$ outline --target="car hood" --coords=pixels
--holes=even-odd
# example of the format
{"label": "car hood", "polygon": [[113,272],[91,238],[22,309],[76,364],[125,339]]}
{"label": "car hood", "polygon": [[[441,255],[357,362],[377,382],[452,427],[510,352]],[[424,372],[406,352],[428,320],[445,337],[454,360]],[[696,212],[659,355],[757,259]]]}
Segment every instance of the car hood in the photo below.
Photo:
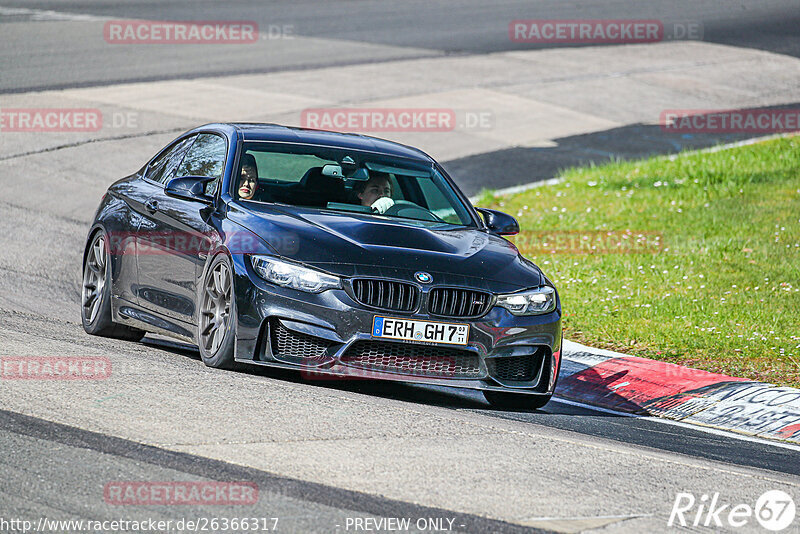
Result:
{"label": "car hood", "polygon": [[514,245],[502,238],[478,229],[365,215],[295,207],[248,203],[247,206],[232,206],[227,217],[256,234],[283,257],[317,267],[331,273],[343,276],[373,276],[408,279],[417,271],[425,271],[433,275],[435,284],[471,285],[498,291],[512,291],[545,283],[541,271],[532,263],[521,256]]}

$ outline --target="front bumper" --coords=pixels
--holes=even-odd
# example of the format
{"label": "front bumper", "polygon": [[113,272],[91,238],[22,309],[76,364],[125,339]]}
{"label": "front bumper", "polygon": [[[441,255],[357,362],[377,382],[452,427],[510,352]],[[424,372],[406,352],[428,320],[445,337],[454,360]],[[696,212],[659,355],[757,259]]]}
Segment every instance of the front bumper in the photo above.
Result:
{"label": "front bumper", "polygon": [[[537,395],[551,395],[554,389],[560,364],[562,334],[560,305],[550,314],[522,317],[513,315],[503,308],[494,307],[478,319],[443,318],[419,312],[404,313],[374,310],[360,304],[344,289],[328,290],[316,295],[274,286],[257,277],[247,265],[240,265],[248,274],[235,278],[236,311],[238,319],[236,361],[300,370],[304,377],[312,379],[377,379],[432,384],[483,390],[512,391]],[[371,337],[373,318],[377,315],[431,321],[471,324],[467,346],[437,345],[379,339]]]}

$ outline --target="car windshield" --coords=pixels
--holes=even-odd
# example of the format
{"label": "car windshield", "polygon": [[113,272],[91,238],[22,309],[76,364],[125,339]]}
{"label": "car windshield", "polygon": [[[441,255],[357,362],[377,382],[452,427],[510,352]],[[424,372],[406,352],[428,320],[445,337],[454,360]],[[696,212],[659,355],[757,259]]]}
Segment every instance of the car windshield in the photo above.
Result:
{"label": "car windshield", "polygon": [[255,202],[276,203],[377,216],[452,225],[474,225],[467,206],[461,201],[444,177],[429,163],[350,149],[261,142],[251,142],[243,144],[238,168],[231,186],[231,194],[235,199]]}

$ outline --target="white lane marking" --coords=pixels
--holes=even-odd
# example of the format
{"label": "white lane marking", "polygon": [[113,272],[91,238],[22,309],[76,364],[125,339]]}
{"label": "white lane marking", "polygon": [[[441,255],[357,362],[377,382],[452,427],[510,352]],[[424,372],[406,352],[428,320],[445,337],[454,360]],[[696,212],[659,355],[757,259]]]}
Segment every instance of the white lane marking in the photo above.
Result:
{"label": "white lane marking", "polygon": [[770,440],[754,436],[750,436],[731,431],[716,428],[694,423],[690,423],[652,416],[644,416],[622,412],[590,405],[557,397],[552,397],[551,401],[619,416],[637,418],[664,424],[697,430],[702,432],[759,444],[772,446],[800,452],[800,445],[796,445],[784,442]]}

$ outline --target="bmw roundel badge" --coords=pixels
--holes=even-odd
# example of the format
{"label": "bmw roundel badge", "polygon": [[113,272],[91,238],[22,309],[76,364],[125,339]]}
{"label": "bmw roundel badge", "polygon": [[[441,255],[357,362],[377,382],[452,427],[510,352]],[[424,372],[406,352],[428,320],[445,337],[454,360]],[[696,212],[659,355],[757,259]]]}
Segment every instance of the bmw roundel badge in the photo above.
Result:
{"label": "bmw roundel badge", "polygon": [[417,281],[424,284],[428,284],[432,282],[432,277],[429,273],[420,271],[421,272],[416,272],[414,276]]}

